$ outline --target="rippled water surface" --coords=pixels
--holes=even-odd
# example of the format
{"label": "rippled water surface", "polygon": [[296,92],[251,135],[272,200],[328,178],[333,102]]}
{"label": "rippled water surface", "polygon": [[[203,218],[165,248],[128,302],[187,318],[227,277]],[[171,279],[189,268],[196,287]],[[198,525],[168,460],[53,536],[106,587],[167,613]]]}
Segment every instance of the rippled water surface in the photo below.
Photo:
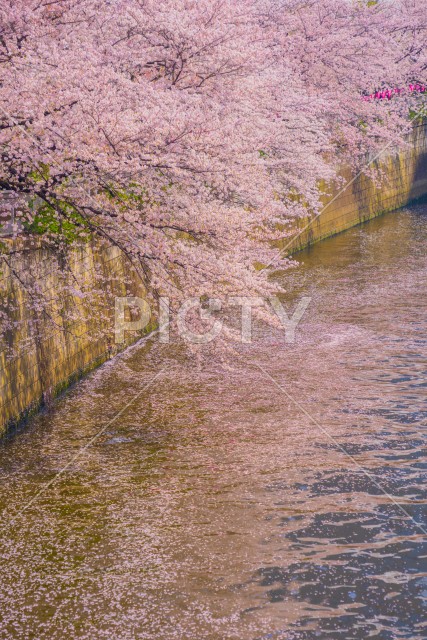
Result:
{"label": "rippled water surface", "polygon": [[[200,372],[181,346],[150,344],[127,352],[72,389],[49,414],[39,416],[27,429],[0,444],[0,573],[0,638],[200,640],[279,638],[363,639],[426,638],[427,556],[426,480],[427,348],[426,337],[427,207],[420,206],[391,214],[326,241],[297,256],[300,266],[283,276],[292,297],[313,296],[293,345],[285,344],[281,335],[258,328],[254,345],[241,347],[233,369],[226,370],[213,361]],[[160,371],[159,376],[129,406],[125,405]],[[101,436],[90,444],[91,437],[104,427]],[[45,487],[66,464],[62,475]]]}

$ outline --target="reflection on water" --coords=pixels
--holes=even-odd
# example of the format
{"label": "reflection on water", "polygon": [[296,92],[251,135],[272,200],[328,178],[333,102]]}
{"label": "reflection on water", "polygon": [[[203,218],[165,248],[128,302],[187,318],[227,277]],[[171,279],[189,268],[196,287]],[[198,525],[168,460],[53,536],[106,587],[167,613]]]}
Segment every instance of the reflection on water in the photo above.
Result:
{"label": "reflection on water", "polygon": [[[294,345],[284,344],[282,336],[260,330],[258,343],[241,349],[242,358],[230,372],[214,364],[196,371],[181,348],[153,345],[135,349],[104,367],[65,396],[50,414],[38,417],[30,427],[0,445],[1,527],[0,638],[118,638],[211,640],[268,638],[419,639],[427,637],[425,609],[427,594],[426,452],[425,448],[427,347],[426,342],[427,209],[421,206],[386,216],[327,241],[297,256],[302,265],[283,276],[291,296],[312,295],[312,301]],[[43,493],[30,503],[39,490],[160,370],[160,377]]]}

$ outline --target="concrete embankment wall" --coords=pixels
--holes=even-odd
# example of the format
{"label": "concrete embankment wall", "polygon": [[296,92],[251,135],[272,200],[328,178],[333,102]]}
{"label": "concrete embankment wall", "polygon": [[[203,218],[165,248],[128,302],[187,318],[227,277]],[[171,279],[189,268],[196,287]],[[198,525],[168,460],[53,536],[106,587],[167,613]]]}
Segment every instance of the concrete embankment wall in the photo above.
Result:
{"label": "concrete embankment wall", "polygon": [[364,174],[354,176],[348,168],[342,168],[339,172],[344,181],[336,186],[331,195],[322,197],[324,208],[319,216],[313,219],[304,218],[294,222],[295,230],[290,236],[279,243],[280,248],[291,254],[323,239],[341,232],[384,213],[395,210],[426,195],[427,191],[427,122],[414,127],[408,139],[409,146],[398,150],[387,149],[369,165],[375,172],[379,171],[385,176],[380,184]]}
{"label": "concrete embankment wall", "polygon": [[[7,310],[15,325],[8,330],[1,345],[0,360],[0,434],[13,427],[51,400],[73,382],[108,359],[116,350],[113,336],[115,297],[130,295],[144,297],[146,292],[142,281],[122,252],[114,246],[86,245],[67,256],[66,267],[58,269],[57,258],[47,250],[27,248],[25,240],[8,241],[12,254],[8,258],[9,265],[3,265],[0,277],[0,307]],[[34,292],[25,286],[25,278],[35,279],[41,288],[36,294],[49,301],[47,313],[34,311]],[[17,243],[21,243],[28,253],[13,255]]]}
{"label": "concrete embankment wall", "polygon": [[[145,290],[140,278],[130,267],[129,261],[117,248],[86,245],[68,257],[67,268],[62,272],[53,267],[56,258],[46,250],[37,249],[21,255],[9,256],[10,266],[2,268],[0,276],[0,310],[7,310],[16,324],[9,330],[0,352],[0,434],[48,402],[71,383],[106,360],[111,353],[114,304],[114,296],[134,295],[144,297]],[[427,125],[414,127],[408,147],[398,151],[388,150],[373,164],[384,172],[386,179],[380,187],[373,180],[362,175],[354,179],[348,170],[342,169],[341,174],[349,184],[348,188],[337,187],[334,194],[324,199],[325,209],[316,220],[304,219],[296,221],[292,236],[285,239],[280,245],[290,254],[309,245],[381,214],[401,207],[427,194]],[[26,287],[13,274],[14,267],[20,272],[37,279],[44,297],[51,292],[52,303],[48,317],[42,313],[35,315]],[[87,300],[71,290],[73,281],[84,283],[84,289],[91,294]]]}

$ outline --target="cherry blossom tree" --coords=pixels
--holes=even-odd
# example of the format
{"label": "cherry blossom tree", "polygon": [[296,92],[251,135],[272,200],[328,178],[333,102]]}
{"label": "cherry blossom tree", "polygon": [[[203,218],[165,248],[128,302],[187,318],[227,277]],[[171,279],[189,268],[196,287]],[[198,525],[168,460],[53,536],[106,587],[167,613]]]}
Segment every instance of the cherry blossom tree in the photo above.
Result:
{"label": "cherry blossom tree", "polygon": [[63,256],[67,247],[98,237],[121,248],[154,290],[176,296],[228,293],[249,295],[272,289],[265,272],[256,270],[256,263],[286,266],[287,262],[271,245],[291,219],[319,211],[319,180],[332,181],[338,161],[360,166],[367,151],[377,151],[389,140],[400,141],[409,127],[408,109],[417,107],[418,96],[409,94],[396,101],[362,101],[363,93],[423,80],[426,68],[426,27],[420,0],[379,1],[326,0],[6,0],[0,6],[0,189],[18,193],[23,200],[22,221],[25,230]]}

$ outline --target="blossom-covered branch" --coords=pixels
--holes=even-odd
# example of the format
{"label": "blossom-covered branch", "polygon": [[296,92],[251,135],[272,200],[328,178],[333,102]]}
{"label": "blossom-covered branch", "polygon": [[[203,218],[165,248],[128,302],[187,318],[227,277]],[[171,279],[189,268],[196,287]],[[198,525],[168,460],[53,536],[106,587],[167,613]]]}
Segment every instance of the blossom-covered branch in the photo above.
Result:
{"label": "blossom-covered branch", "polygon": [[411,0],[367,2],[332,0],[197,0],[61,0],[5,0],[0,7],[0,187],[24,196],[22,227],[61,253],[65,246],[99,236],[120,247],[150,280],[151,289],[172,295],[253,292],[270,286],[265,273],[256,273],[255,263],[271,263],[275,255],[269,241],[279,236],[290,219],[319,211],[319,180],[333,180],[337,162],[361,163],[365,153],[393,140],[398,142],[409,126],[407,114],[419,97],[410,91],[399,101],[363,101],[360,96],[378,86],[403,86],[421,81],[426,68],[426,31],[422,8]]}

